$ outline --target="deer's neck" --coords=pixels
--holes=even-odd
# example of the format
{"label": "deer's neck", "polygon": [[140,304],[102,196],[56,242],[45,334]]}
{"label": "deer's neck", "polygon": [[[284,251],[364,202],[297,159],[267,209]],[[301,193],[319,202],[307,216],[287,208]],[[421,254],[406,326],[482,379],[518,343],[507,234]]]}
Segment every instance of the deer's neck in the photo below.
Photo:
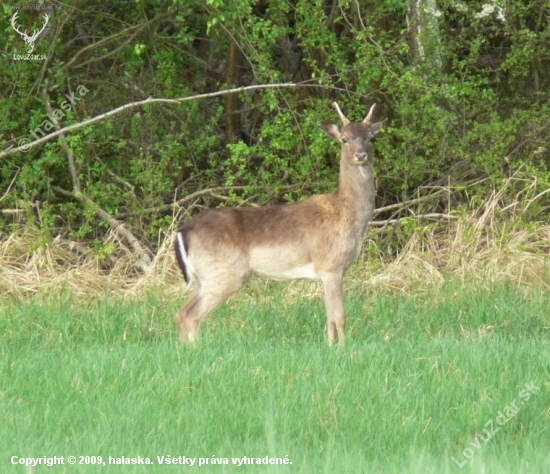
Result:
{"label": "deer's neck", "polygon": [[364,232],[368,223],[372,219],[375,207],[375,190],[374,173],[372,163],[372,159],[368,157],[368,162],[363,165],[353,165],[342,155],[340,166],[339,186],[337,193],[338,199],[342,206],[341,213],[347,217],[351,218],[362,232]]}

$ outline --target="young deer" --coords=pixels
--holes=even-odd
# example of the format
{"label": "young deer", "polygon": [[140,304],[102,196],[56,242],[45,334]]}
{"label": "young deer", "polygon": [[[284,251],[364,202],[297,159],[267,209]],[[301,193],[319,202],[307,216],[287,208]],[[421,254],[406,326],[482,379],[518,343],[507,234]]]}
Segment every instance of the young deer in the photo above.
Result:
{"label": "young deer", "polygon": [[224,208],[211,210],[191,220],[178,229],[175,242],[176,255],[187,283],[195,282],[194,292],[186,304],[178,311],[176,318],[183,341],[193,343],[197,340],[199,328],[205,317],[238,290],[252,273],[274,279],[306,279],[321,280],[323,284],[327,317],[328,342],[332,346],[338,334],[339,343],[344,343],[346,317],[343,296],[343,275],[360,254],[364,233],[373,215],[375,203],[375,190],[371,141],[381,128],[382,122],[371,124],[374,104],[363,122],[350,123],[335,101],[333,105],[343,123],[342,129],[331,123],[322,124],[326,133],[342,143],[338,191],[334,194],[316,195],[297,203],[251,208]]}

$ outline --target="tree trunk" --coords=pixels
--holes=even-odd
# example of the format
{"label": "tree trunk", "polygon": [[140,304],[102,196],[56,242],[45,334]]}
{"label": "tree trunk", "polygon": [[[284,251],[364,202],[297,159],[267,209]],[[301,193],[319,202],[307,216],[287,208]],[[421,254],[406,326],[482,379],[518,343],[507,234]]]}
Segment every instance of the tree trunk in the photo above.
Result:
{"label": "tree trunk", "polygon": [[[236,94],[228,94],[225,99],[225,119],[226,123],[225,138],[226,144],[237,143],[241,136],[241,125],[239,109],[240,105],[239,96]],[[232,88],[236,86],[238,82],[238,77],[240,53],[239,48],[235,41],[231,38],[230,40],[227,67],[227,84],[228,88]]]}
{"label": "tree trunk", "polygon": [[436,0],[410,0],[410,5],[407,14],[407,21],[409,28],[409,37],[411,52],[411,57],[413,64],[424,65],[430,68],[435,68],[440,69],[442,65],[441,52],[441,40],[439,28],[439,19],[442,13],[437,7]]}

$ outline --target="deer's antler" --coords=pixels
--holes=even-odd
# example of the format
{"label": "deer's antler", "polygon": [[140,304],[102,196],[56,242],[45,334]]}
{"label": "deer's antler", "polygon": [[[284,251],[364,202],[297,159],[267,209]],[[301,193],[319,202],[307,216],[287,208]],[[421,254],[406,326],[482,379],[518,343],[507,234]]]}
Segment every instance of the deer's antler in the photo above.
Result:
{"label": "deer's antler", "polygon": [[337,102],[333,102],[332,105],[338,114],[344,126],[350,123],[349,119],[344,115],[339,106]]}
{"label": "deer's antler", "polygon": [[374,108],[375,108],[376,104],[373,104],[370,109],[367,115],[363,121],[363,123],[368,124],[369,124],[372,117]]}

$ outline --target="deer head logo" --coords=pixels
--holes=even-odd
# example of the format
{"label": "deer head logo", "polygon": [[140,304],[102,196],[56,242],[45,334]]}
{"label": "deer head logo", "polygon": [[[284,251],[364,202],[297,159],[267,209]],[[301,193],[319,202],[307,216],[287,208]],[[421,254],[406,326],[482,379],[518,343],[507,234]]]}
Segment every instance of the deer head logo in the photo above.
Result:
{"label": "deer head logo", "polygon": [[17,12],[12,16],[11,24],[15,31],[20,34],[22,38],[25,42],[27,44],[26,48],[28,53],[30,54],[34,51],[35,42],[38,37],[44,30],[48,22],[49,18],[47,14],[44,14],[44,22],[42,28],[38,31],[34,30],[32,36],[27,35],[27,30],[21,32],[17,27],[16,23],[19,12]]}

